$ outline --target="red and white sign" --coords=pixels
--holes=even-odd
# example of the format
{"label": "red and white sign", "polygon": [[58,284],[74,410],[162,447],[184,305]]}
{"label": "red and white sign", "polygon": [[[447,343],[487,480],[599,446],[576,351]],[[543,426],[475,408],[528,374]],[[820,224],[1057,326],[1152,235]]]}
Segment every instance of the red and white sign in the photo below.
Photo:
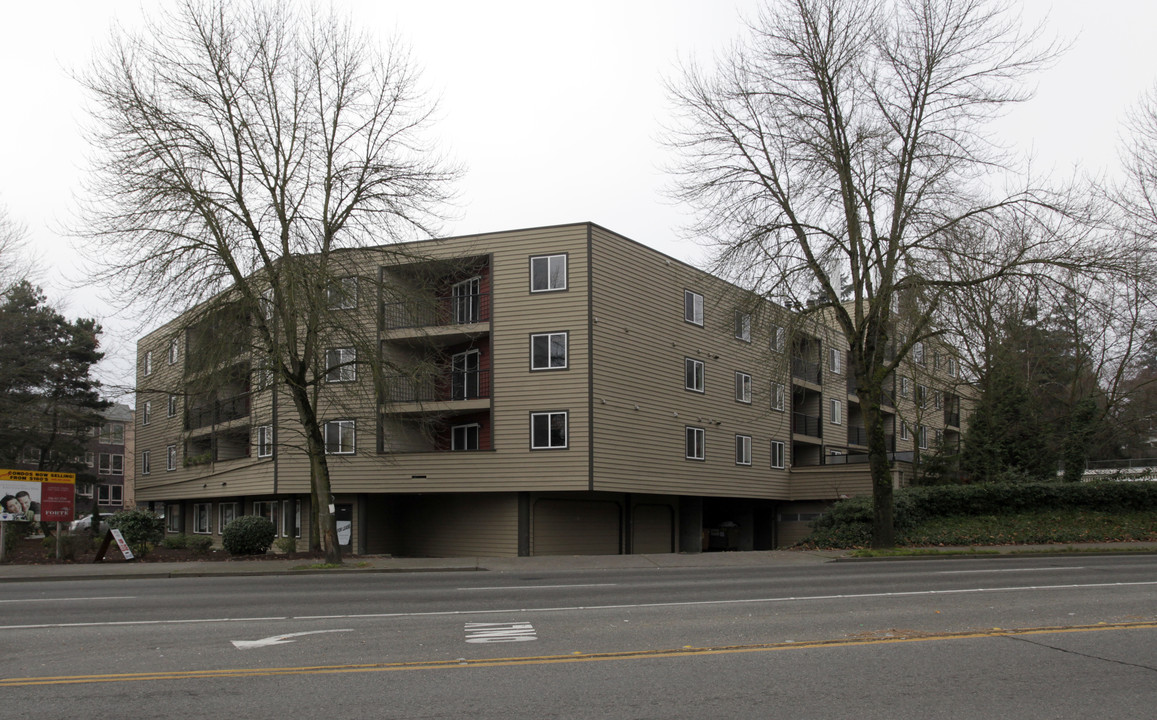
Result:
{"label": "red and white sign", "polygon": [[75,507],[75,473],[66,473],[5,469],[0,469],[0,521],[53,521],[68,522],[74,519]]}

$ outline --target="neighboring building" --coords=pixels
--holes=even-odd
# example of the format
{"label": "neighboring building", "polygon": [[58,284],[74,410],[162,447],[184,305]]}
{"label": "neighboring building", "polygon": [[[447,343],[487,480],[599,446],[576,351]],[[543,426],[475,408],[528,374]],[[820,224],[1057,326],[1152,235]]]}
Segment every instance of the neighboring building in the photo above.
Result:
{"label": "neighboring building", "polygon": [[92,513],[94,503],[98,506],[102,515],[117,512],[129,505],[127,498],[131,493],[134,474],[133,462],[134,412],[126,405],[117,403],[100,413],[104,420],[99,428],[94,428],[92,438],[85,456],[85,464],[90,470],[77,475],[77,501],[75,513],[78,518]]}
{"label": "neighboring building", "polygon": [[[715,277],[595,225],[585,223],[436,240],[407,246],[430,260],[399,265],[385,250],[350,251],[342,256],[352,269],[333,292],[337,309],[375,329],[377,346],[395,370],[376,393],[355,349],[336,337],[328,347],[323,416],[339,528],[347,552],[426,556],[596,554],[775,548],[802,538],[810,521],[838,497],[870,492],[862,418],[839,333],[751,296]],[[223,526],[241,514],[261,514],[273,520],[281,536],[308,536],[309,467],[292,420],[297,416],[288,397],[267,379],[239,333],[221,330],[232,318],[220,312],[191,321],[186,314],[138,342],[136,502],[165,512],[168,531],[219,537]],[[924,448],[958,446],[961,420],[954,356],[921,350],[885,401],[897,484],[911,478],[913,458]],[[378,288],[409,288],[403,298]]]}

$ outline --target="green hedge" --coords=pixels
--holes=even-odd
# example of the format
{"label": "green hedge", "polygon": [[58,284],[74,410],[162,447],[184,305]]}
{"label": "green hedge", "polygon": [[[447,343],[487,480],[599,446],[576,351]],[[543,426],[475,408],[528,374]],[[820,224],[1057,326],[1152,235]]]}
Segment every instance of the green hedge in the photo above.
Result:
{"label": "green hedge", "polygon": [[275,527],[271,521],[263,517],[250,515],[237,518],[228,524],[222,532],[222,542],[224,549],[232,555],[256,555],[265,554],[273,544],[276,533]]}
{"label": "green hedge", "polygon": [[[1121,482],[1105,481],[1085,483],[1042,482],[1034,483],[996,483],[911,487],[897,490],[894,495],[894,525],[897,538],[901,538],[922,524],[942,518],[1011,515],[1049,511],[1082,511],[1112,513],[1157,512],[1157,482]],[[802,544],[824,547],[862,547],[870,544],[873,513],[871,497],[860,496],[837,502],[830,511],[813,523],[813,531]]]}

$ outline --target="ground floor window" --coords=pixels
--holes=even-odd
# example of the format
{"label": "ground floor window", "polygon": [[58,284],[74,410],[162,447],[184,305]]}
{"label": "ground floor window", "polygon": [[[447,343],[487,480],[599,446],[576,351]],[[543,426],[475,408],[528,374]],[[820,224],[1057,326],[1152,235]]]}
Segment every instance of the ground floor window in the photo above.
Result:
{"label": "ground floor window", "polygon": [[194,533],[199,534],[211,534],[212,530],[211,515],[212,506],[211,503],[198,503],[194,505],[194,520],[193,524]]}
{"label": "ground floor window", "polygon": [[301,538],[301,507],[302,503],[296,500],[285,500],[282,504],[282,522],[281,537]]}
{"label": "ground floor window", "polygon": [[277,526],[277,501],[254,501],[253,506],[253,514],[267,519],[273,524],[275,529]]}
{"label": "ground floor window", "polygon": [[180,505],[175,504],[166,505],[165,513],[166,531],[172,533],[179,533],[181,530]]}
{"label": "ground floor window", "polygon": [[219,517],[218,528],[222,531],[235,519],[239,516],[239,504],[235,502],[224,502],[219,504]]}

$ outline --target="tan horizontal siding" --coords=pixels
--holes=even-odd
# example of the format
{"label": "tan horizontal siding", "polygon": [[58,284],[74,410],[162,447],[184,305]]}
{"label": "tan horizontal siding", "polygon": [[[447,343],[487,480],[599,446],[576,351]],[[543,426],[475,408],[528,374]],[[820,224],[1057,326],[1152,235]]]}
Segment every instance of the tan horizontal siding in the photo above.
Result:
{"label": "tan horizontal siding", "polygon": [[[402,511],[392,516],[401,524],[393,536],[399,547],[399,554],[422,557],[482,556],[487,557],[518,556],[518,503],[516,494],[508,494],[411,496],[387,500],[401,504]],[[376,518],[372,517],[367,522],[374,523]]]}

